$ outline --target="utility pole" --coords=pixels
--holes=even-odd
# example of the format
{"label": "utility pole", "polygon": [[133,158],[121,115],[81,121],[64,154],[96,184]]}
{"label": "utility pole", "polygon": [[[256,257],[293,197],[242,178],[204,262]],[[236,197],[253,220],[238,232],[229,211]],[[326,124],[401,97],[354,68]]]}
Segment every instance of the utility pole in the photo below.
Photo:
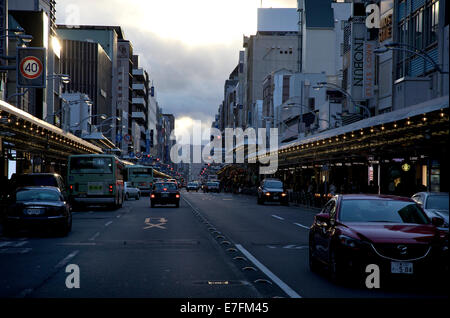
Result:
{"label": "utility pole", "polygon": [[297,70],[300,74],[302,71],[302,57],[303,31],[303,21],[302,23],[303,15],[303,6],[302,1],[304,0],[298,0],[297,3],[297,7],[298,5],[297,11],[299,15],[298,26],[298,46],[297,50],[298,52],[298,56],[297,60],[298,62],[298,66]]}

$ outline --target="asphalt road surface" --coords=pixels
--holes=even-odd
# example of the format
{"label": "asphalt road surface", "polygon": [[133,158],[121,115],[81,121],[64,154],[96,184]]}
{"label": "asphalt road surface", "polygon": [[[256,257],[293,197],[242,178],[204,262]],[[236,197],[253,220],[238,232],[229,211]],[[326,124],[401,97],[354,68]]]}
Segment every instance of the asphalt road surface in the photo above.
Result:
{"label": "asphalt road surface", "polygon": [[[275,204],[257,205],[255,197],[222,193],[188,193],[183,190],[180,209],[173,206],[150,208],[149,197],[124,202],[123,208],[113,211],[93,207],[73,214],[73,230],[66,238],[57,237],[45,232],[23,232],[11,237],[0,236],[0,297],[63,298],[267,298],[277,297],[294,298],[321,298],[448,297],[445,283],[437,282],[431,286],[401,284],[379,289],[368,289],[362,286],[343,286],[332,283],[324,273],[311,273],[308,264],[308,232],[316,210],[294,206],[286,207]],[[78,270],[79,286],[71,285],[74,265]]]}

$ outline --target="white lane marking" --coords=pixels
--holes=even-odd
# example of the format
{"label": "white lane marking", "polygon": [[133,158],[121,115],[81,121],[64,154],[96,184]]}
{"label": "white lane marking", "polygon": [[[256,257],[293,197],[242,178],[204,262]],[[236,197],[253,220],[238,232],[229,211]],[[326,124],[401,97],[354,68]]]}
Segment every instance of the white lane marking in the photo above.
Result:
{"label": "white lane marking", "polygon": [[14,247],[20,247],[28,243],[28,241],[22,241],[20,242],[15,244]]}
{"label": "white lane marking", "polygon": [[245,256],[248,259],[265,274],[276,284],[289,296],[292,298],[303,298],[291,288],[274,274],[266,267],[261,263],[252,255],[241,245],[239,244],[235,244],[236,248],[242,252]]}
{"label": "white lane marking", "polygon": [[105,226],[106,227],[108,227],[111,223],[112,225],[113,221],[110,221],[106,223]]}
{"label": "white lane marking", "polygon": [[6,248],[4,249],[0,249],[0,254],[24,254],[29,252],[33,249],[29,248]]}
{"label": "white lane marking", "polygon": [[90,241],[94,241],[100,234],[100,232],[98,232],[93,235],[95,236],[93,236],[88,240]]}
{"label": "white lane marking", "polygon": [[55,269],[58,269],[66,265],[70,260],[76,256],[79,252],[77,249],[76,251],[75,251],[71,253],[58,263],[55,267]]}
{"label": "white lane marking", "polygon": [[309,230],[310,228],[310,227],[297,223],[292,223],[298,226]]}
{"label": "white lane marking", "polygon": [[273,217],[280,220],[284,220],[285,219],[281,217],[276,215],[272,215],[272,217]]}
{"label": "white lane marking", "polygon": [[120,214],[116,216],[116,218],[120,218],[122,216]]}
{"label": "white lane marking", "polygon": [[5,247],[20,247],[28,243],[29,242],[22,239],[18,240],[20,241],[9,241],[1,242],[0,244],[0,248]]}

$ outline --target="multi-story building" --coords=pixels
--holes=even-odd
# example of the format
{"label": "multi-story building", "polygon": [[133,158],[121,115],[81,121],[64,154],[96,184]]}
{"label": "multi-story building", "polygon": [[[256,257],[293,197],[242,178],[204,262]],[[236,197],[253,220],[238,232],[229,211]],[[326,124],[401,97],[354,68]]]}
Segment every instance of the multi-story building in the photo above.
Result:
{"label": "multi-story building", "polygon": [[[409,196],[418,191],[425,189],[429,191],[449,191],[447,158],[448,154],[448,118],[449,97],[448,93],[449,17],[447,1],[431,0],[385,0],[374,3],[380,8],[380,26],[367,26],[366,1],[352,1],[351,6],[351,16],[342,24],[343,32],[342,61],[342,83],[332,85],[328,74],[323,74],[328,82],[324,104],[316,99],[315,103],[325,105],[319,111],[318,118],[323,120],[320,126],[327,125],[326,131],[315,130],[313,134],[303,136],[279,147],[279,168],[276,175],[298,189],[305,189],[310,182],[321,183],[326,187],[331,181],[338,188],[338,192],[357,191],[367,191],[369,183],[377,184],[379,193]],[[326,123],[325,111],[328,106],[330,124]],[[308,11],[308,0],[303,8]],[[332,112],[341,107],[341,111]]]}
{"label": "multi-story building", "polygon": [[118,94],[117,109],[117,116],[121,118],[122,122],[122,130],[118,133],[120,137],[120,146],[122,153],[125,157],[134,157],[135,150],[133,145],[132,134],[132,101],[133,91],[132,87],[133,81],[133,63],[132,59],[133,53],[133,48],[130,41],[120,39],[118,42],[118,79],[117,90]]}
{"label": "multi-story building", "polygon": [[[118,117],[120,114],[117,109],[118,101],[118,90],[116,89],[118,86],[118,40],[124,38],[124,35],[120,26],[105,26],[83,25],[75,27],[68,25],[58,25],[57,30],[58,36],[62,39],[90,42],[94,42],[100,44],[102,48],[111,61],[112,67],[111,77],[109,80],[112,90],[109,92],[110,96],[110,113]],[[122,124],[117,123],[117,129],[112,129],[108,137],[112,141],[119,144],[121,135],[119,129]]]}
{"label": "multi-story building", "polygon": [[132,134],[133,146],[136,153],[146,153],[146,146],[148,123],[148,106],[149,101],[148,98],[149,90],[148,83],[149,85],[148,73],[141,67],[139,67],[139,55],[133,55],[133,68],[132,73],[133,77],[132,90],[133,88],[132,97],[132,109],[131,113],[132,125]]}
{"label": "multi-story building", "polygon": [[[60,121],[61,93],[62,83],[59,76],[60,72],[60,50],[59,41],[56,33],[55,16],[55,0],[19,0],[17,1],[8,1],[7,12],[8,29],[23,29],[26,34],[34,37],[27,45],[31,47],[44,47],[47,49],[46,64],[46,71],[44,75],[46,78],[46,88],[29,88],[31,89],[18,88],[16,84],[16,73],[13,67],[8,73],[4,95],[4,99],[9,101],[19,108],[24,110],[37,117],[49,121],[50,123],[60,125]],[[10,36],[9,41],[7,56],[14,57],[16,53],[16,46],[24,44],[17,41]],[[13,66],[18,62],[14,59],[9,59],[9,65]]]}
{"label": "multi-story building", "polygon": [[156,93],[156,89],[151,80],[149,79],[148,107],[148,128],[147,126],[148,138],[149,153],[154,162],[158,156],[158,114],[158,110],[159,106],[158,105]]}
{"label": "multi-story building", "polygon": [[251,110],[258,99],[263,101],[263,82],[267,75],[283,68],[294,71],[298,70],[298,44],[299,46],[297,9],[266,9],[260,8],[258,11],[258,29],[256,35],[244,36],[243,46],[245,50],[244,62],[245,82],[244,102],[245,124],[244,128],[248,125],[251,120]]}
{"label": "multi-story building", "polygon": [[[108,124],[116,124],[115,118],[111,118],[114,114],[111,106],[112,102],[112,89],[111,85],[112,71],[112,63],[109,57],[103,49],[101,45],[95,42],[90,42],[70,40],[62,39],[61,68],[62,73],[69,75],[71,79],[70,83],[66,84],[63,90],[64,93],[82,93],[88,95],[93,104],[92,106],[91,119],[85,118],[89,122],[98,126],[99,130],[104,132],[111,141],[114,129],[110,129],[109,125],[102,125],[101,115],[110,122]],[[76,127],[71,127],[73,131],[82,131]]]}

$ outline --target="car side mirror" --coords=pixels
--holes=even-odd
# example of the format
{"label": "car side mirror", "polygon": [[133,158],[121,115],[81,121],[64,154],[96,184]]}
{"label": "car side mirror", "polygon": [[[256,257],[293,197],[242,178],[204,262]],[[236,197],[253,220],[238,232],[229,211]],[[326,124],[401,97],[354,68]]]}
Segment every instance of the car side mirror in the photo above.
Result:
{"label": "car side mirror", "polygon": [[316,220],[320,222],[329,222],[330,220],[330,215],[327,213],[320,213],[316,215]]}
{"label": "car side mirror", "polygon": [[443,226],[444,222],[444,220],[442,218],[438,217],[432,217],[431,222],[434,226],[439,227]]}

